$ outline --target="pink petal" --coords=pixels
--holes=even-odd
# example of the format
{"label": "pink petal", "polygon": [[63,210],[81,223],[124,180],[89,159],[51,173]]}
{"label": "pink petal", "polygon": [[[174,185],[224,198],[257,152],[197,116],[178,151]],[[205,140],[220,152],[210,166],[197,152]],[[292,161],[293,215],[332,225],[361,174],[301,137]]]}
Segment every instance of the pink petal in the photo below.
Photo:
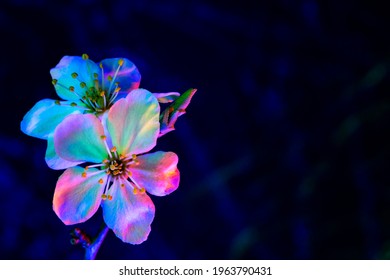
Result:
{"label": "pink petal", "polygon": [[148,193],[158,196],[168,195],[177,189],[180,181],[180,174],[177,167],[178,157],[175,153],[171,152],[160,152],[151,153],[136,157],[139,163],[138,165],[131,165],[132,178],[140,185],[138,186],[145,188]]}
{"label": "pink petal", "polygon": [[[139,244],[146,240],[151,230],[150,224],[152,223],[154,217],[155,209],[154,205],[149,196],[145,193],[140,193],[134,194],[129,182],[122,180],[123,181],[116,180],[113,184],[108,194],[112,196],[111,200],[106,199],[102,203],[104,221],[123,242],[134,244]],[[122,188],[121,184],[125,184]]]}
{"label": "pink petal", "polygon": [[83,222],[92,217],[99,207],[107,178],[106,172],[91,167],[86,173],[86,177],[83,177],[84,168],[78,167],[73,167],[68,169],[59,177],[54,194],[53,203],[53,210],[57,215],[66,225],[70,225]]}
{"label": "pink petal", "polygon": [[157,100],[151,93],[146,90],[141,89],[137,89],[130,92],[126,98],[119,99],[109,110],[107,122],[107,128],[110,133],[112,140],[112,144],[116,147],[118,152],[123,155],[134,154],[138,154],[146,152],[153,148],[156,144],[160,126],[159,119],[160,108]]}

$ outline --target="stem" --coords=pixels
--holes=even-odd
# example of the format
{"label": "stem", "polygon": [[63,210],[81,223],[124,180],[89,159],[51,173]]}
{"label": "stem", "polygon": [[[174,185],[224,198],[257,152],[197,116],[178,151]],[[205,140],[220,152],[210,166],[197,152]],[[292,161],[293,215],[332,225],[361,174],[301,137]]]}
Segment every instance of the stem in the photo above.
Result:
{"label": "stem", "polygon": [[94,260],[100,248],[100,247],[104,240],[108,232],[109,228],[107,226],[103,226],[105,227],[100,231],[98,235],[95,239],[90,245],[86,247],[85,258],[87,260]]}

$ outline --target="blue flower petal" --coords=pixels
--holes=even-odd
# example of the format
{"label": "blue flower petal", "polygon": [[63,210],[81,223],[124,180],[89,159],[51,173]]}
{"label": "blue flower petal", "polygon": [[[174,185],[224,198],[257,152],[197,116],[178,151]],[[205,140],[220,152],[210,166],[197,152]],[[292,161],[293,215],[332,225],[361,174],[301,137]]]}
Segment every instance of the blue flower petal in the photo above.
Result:
{"label": "blue flower petal", "polygon": [[35,104],[32,109],[27,112],[23,119],[21,123],[21,130],[27,135],[43,139],[47,139],[49,135],[53,133],[57,125],[68,115],[72,114],[83,113],[80,109],[74,107],[68,106],[57,105],[55,100],[49,99],[43,99]]}
{"label": "blue flower petal", "polygon": [[[81,57],[77,56],[64,56],[57,65],[56,67],[51,69],[50,71],[57,94],[62,98],[69,101],[76,100],[85,95],[85,91],[89,88],[95,86],[94,75],[98,77],[95,78],[99,81],[100,77],[101,70],[98,65],[89,59],[85,59]],[[71,86],[73,88],[71,91]]]}
{"label": "blue flower petal", "polygon": [[[109,58],[101,61],[104,73],[104,79],[103,84],[105,90],[109,91],[111,84],[111,92],[115,87],[115,83],[118,83],[118,85],[121,89],[118,94],[126,94],[130,91],[139,87],[141,76],[137,68],[134,63],[129,60],[125,58]],[[112,81],[109,80],[109,75],[112,79]]]}

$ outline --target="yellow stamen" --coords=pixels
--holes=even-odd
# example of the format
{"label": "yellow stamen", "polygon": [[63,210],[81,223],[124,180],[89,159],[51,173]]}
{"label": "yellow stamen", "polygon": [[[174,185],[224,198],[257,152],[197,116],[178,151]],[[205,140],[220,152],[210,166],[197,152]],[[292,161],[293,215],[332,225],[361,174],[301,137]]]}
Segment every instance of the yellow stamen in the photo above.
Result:
{"label": "yellow stamen", "polygon": [[103,179],[101,179],[103,178],[99,179],[98,183],[99,181],[99,184],[103,184]]}
{"label": "yellow stamen", "polygon": [[69,89],[71,92],[74,92],[74,87],[72,86],[70,86]]}
{"label": "yellow stamen", "polygon": [[89,57],[87,54],[82,54],[82,59],[86,60],[90,58]]}
{"label": "yellow stamen", "polygon": [[126,186],[125,185],[124,183],[120,183],[122,184],[120,185],[122,188]]}
{"label": "yellow stamen", "polygon": [[[105,135],[101,135],[100,137],[102,140],[106,140],[107,137]],[[106,160],[108,163],[108,160],[107,159],[103,160],[104,164]]]}
{"label": "yellow stamen", "polygon": [[58,80],[57,79],[53,79],[52,82],[53,85],[55,86],[57,84]]}
{"label": "yellow stamen", "polygon": [[104,200],[107,199],[107,195],[103,194],[102,194],[101,198]]}
{"label": "yellow stamen", "polygon": [[86,87],[86,83],[85,82],[81,82],[80,85],[81,89],[82,88]]}
{"label": "yellow stamen", "polygon": [[133,194],[136,194],[134,195],[138,194],[138,189],[136,188],[133,189]]}
{"label": "yellow stamen", "polygon": [[55,100],[55,104],[57,105],[61,105],[59,100]]}
{"label": "yellow stamen", "polygon": [[111,148],[111,152],[114,152],[112,153],[116,152],[117,148],[115,146]]}
{"label": "yellow stamen", "polygon": [[112,200],[112,196],[110,195],[108,195],[108,200]]}
{"label": "yellow stamen", "polygon": [[83,172],[82,175],[83,178],[86,178],[87,177],[87,173],[85,172]]}
{"label": "yellow stamen", "polygon": [[122,66],[124,62],[124,60],[123,59],[119,59],[118,63],[120,67],[121,66]]}
{"label": "yellow stamen", "polygon": [[78,76],[79,75],[75,72],[71,74],[72,78],[77,78]]}

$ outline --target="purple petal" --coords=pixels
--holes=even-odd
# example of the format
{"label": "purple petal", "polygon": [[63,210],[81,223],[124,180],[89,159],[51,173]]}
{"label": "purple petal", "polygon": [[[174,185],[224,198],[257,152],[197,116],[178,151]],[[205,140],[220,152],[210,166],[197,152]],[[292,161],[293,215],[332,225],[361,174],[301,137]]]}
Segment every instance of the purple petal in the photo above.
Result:
{"label": "purple petal", "polygon": [[[104,86],[107,91],[112,83],[118,83],[121,89],[118,93],[127,93],[130,91],[139,87],[141,76],[137,68],[134,63],[129,60],[125,58],[108,58],[110,59],[105,59],[100,62],[103,67],[104,73]],[[112,82],[108,80],[108,76],[113,78]],[[120,62],[123,63],[120,67]],[[117,75],[115,74],[118,69]],[[114,87],[112,85],[112,90]]]}

